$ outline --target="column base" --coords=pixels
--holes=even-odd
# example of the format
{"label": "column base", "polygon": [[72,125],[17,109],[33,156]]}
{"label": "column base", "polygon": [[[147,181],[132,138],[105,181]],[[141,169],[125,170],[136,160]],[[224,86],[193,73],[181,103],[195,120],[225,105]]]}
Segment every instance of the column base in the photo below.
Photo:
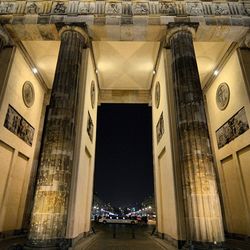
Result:
{"label": "column base", "polygon": [[59,239],[41,240],[28,240],[25,244],[23,248],[23,249],[28,250],[32,250],[30,249],[37,250],[65,250],[75,246],[82,240],[87,238],[93,234],[92,230],[88,232],[86,232],[82,233],[75,238],[66,238],[68,239],[63,238]]}
{"label": "column base", "polygon": [[226,231],[225,236],[227,239],[231,239],[242,240],[250,243],[250,235],[246,235],[242,234],[232,233],[227,232]]}
{"label": "column base", "polygon": [[182,249],[182,248],[185,244],[186,241],[185,240],[181,240],[175,239],[168,235],[167,234],[158,232],[157,235],[157,237],[165,241],[170,245],[173,246],[178,249]]}
{"label": "column base", "polygon": [[223,243],[219,242],[221,243],[215,243],[217,244],[210,242],[202,242],[190,241],[186,241],[186,243],[184,244],[182,249],[185,250],[185,249],[190,250],[207,250],[211,249],[216,250],[223,250],[225,249],[223,245]]}
{"label": "column base", "polygon": [[176,249],[189,250],[207,250],[211,249],[216,250],[223,250],[225,249],[222,242],[216,243],[216,244],[212,242],[201,242],[186,240],[179,240],[175,239],[168,235],[167,234],[158,232],[157,235],[157,237],[161,239],[167,243],[168,244],[176,248]]}
{"label": "column base", "polygon": [[60,250],[58,249],[62,250],[65,249],[65,250],[69,248],[71,244],[71,241],[68,239],[66,239],[62,238],[64,239],[59,239],[41,240],[28,240],[26,244],[24,245],[23,249],[28,250],[34,249],[37,250]]}
{"label": "column base", "polygon": [[80,234],[76,237],[75,238],[67,239],[70,241],[70,245],[71,247],[75,247],[78,243],[84,239],[85,239],[92,235],[93,234],[90,230],[89,232],[85,232]]}
{"label": "column base", "polygon": [[27,230],[21,229],[17,230],[12,230],[0,232],[0,239],[5,239],[13,237],[26,237],[27,235]]}

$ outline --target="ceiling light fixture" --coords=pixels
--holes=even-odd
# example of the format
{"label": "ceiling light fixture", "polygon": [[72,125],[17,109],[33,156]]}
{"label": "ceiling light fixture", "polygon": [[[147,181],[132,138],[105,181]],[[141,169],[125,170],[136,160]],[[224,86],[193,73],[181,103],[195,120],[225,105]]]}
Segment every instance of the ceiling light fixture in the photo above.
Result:
{"label": "ceiling light fixture", "polygon": [[98,70],[96,68],[95,73],[98,74]]}
{"label": "ceiling light fixture", "polygon": [[219,73],[219,71],[217,70],[216,71],[215,69],[214,74],[216,77]]}
{"label": "ceiling light fixture", "polygon": [[153,75],[157,73],[155,72],[157,71],[153,70]]}
{"label": "ceiling light fixture", "polygon": [[33,73],[35,74],[39,73],[38,72],[37,68],[32,68]]}

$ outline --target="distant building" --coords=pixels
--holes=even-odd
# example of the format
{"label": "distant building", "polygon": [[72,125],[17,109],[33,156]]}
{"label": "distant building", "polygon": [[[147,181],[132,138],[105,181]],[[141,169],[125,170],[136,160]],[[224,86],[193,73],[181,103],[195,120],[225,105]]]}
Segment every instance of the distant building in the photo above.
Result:
{"label": "distant building", "polygon": [[96,195],[98,194],[93,194],[92,210],[91,214],[92,218],[95,218],[95,216],[101,216],[109,214],[114,212],[114,210],[110,203],[107,203],[105,202]]}
{"label": "distant building", "polygon": [[146,216],[150,218],[154,218],[156,217],[155,200],[154,196],[148,196],[141,204],[141,212],[142,216]]}

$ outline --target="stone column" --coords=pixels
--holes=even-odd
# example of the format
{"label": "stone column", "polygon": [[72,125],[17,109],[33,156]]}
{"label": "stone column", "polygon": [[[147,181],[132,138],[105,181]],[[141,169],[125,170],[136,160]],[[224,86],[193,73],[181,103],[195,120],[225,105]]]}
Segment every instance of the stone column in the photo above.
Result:
{"label": "stone column", "polygon": [[177,27],[173,25],[169,30],[170,31],[167,37],[167,41],[171,51],[172,57],[172,69],[176,115],[177,135],[181,171],[185,213],[185,219],[187,235],[187,240],[202,242],[220,242],[224,241],[224,235],[220,204],[217,188],[216,178],[214,170],[213,161],[207,123],[206,119],[202,92],[193,43],[193,36],[195,29],[185,25],[180,25]]}
{"label": "stone column", "polygon": [[44,133],[44,137],[41,152],[34,205],[32,214],[28,245],[33,249],[37,247],[49,249],[53,247],[61,247],[67,243],[65,239],[71,180],[74,150],[74,144],[76,131],[76,117],[78,88],[81,64],[83,51],[86,46],[88,38],[81,28],[72,26],[66,26],[61,31],[61,43],[51,97],[48,114],[45,120]]}
{"label": "stone column", "polygon": [[0,26],[0,53],[1,51],[4,47],[5,46],[8,44],[9,40],[7,35],[3,29],[1,25]]}

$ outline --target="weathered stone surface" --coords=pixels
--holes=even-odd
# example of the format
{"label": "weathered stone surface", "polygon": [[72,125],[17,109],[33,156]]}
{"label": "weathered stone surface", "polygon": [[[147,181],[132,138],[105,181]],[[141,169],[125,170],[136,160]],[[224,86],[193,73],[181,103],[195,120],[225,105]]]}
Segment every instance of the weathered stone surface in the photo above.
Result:
{"label": "weathered stone surface", "polygon": [[175,99],[177,128],[179,149],[180,165],[181,169],[186,223],[189,240],[208,242],[218,241],[219,242],[224,241],[223,227],[218,194],[216,186],[216,179],[213,166],[213,160],[206,119],[203,98],[193,44],[191,28],[181,25],[178,28],[173,26],[173,33],[169,35],[169,43],[172,55],[172,63]]}
{"label": "weathered stone surface", "polygon": [[121,23],[121,17],[119,16],[106,16],[106,24],[109,25],[120,25]]}
{"label": "weathered stone surface", "polygon": [[128,24],[133,24],[133,20],[132,16],[125,16],[121,18],[121,24],[130,25]]}
{"label": "weathered stone surface", "polygon": [[64,239],[66,231],[68,207],[72,169],[72,163],[74,151],[74,143],[77,102],[77,96],[80,68],[83,48],[86,44],[85,37],[77,30],[71,27],[62,31],[61,38],[61,44],[55,76],[48,113],[45,123],[44,136],[44,141],[42,146],[38,177],[36,189],[34,206],[32,215],[29,239],[31,245],[45,247],[58,243],[57,239]]}
{"label": "weathered stone surface", "polygon": [[210,2],[198,0],[193,2],[181,1],[151,1],[147,0],[135,2],[119,1],[112,2],[106,1],[71,1],[67,0],[63,1],[51,1],[47,0],[29,1],[10,1],[6,0],[0,2],[0,14],[25,14],[30,15],[37,14],[42,15],[46,14],[57,15],[101,14],[104,15],[131,15],[138,16],[136,15],[163,16],[241,16],[250,16],[250,3],[247,1],[220,2],[208,1]]}
{"label": "weathered stone surface", "polygon": [[8,44],[9,40],[8,36],[7,35],[1,26],[0,27],[0,52],[1,50],[4,46]]}

